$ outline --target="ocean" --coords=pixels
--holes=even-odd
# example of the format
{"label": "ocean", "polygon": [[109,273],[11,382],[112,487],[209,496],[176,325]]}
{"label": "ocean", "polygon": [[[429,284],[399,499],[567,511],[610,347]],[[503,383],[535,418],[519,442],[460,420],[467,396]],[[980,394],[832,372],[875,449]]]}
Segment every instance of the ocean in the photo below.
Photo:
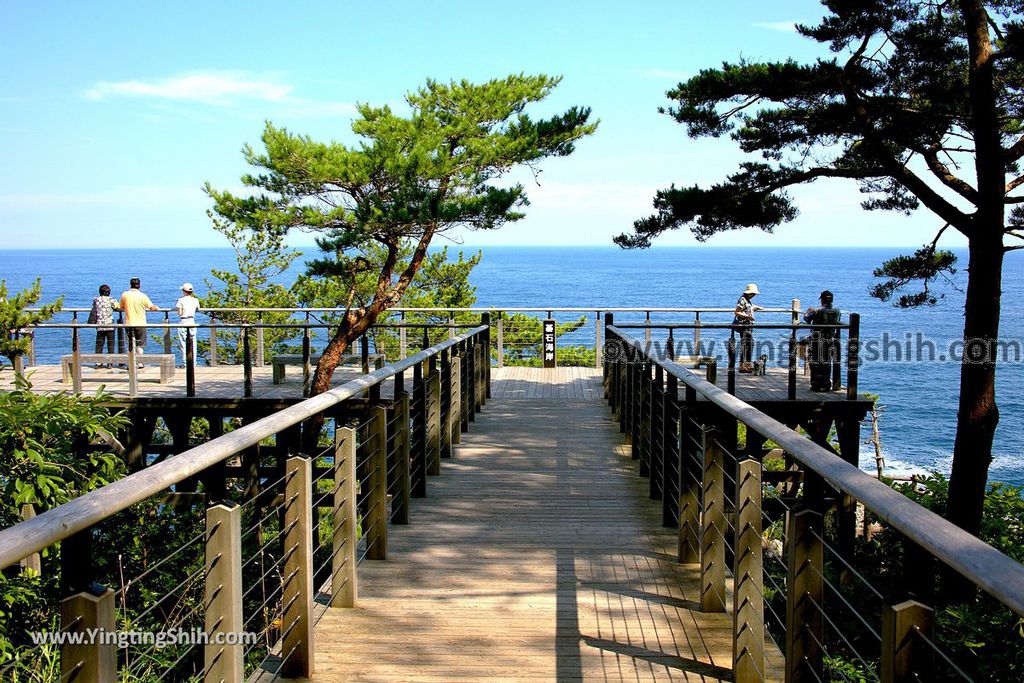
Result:
{"label": "ocean", "polygon": [[[876,349],[889,338],[888,357],[862,361],[860,389],[881,396],[881,429],[887,468],[895,472],[934,470],[948,473],[955,428],[959,364],[948,358],[940,360],[961,336],[966,273],[961,269],[948,283],[940,283],[935,290],[945,295],[936,307],[904,311],[869,297],[873,268],[905,249],[656,247],[646,251],[625,252],[614,247],[483,247],[483,260],[470,277],[477,290],[477,306],[535,307],[542,312],[549,307],[732,307],[747,282],[756,282],[762,293],[755,302],[766,307],[789,307],[793,298],[800,298],[803,307],[817,303],[819,291],[830,289],[840,310],[860,313],[863,344],[875,339]],[[179,295],[178,288],[185,280],[194,283],[201,299],[212,268],[231,269],[234,265],[234,251],[226,249],[98,250],[0,250],[0,275],[14,291],[41,277],[47,300],[63,293],[66,306],[88,306],[100,283],[110,284],[115,296],[137,275],[155,304],[170,307]],[[1017,344],[1024,343],[1024,310],[1014,304],[1024,299],[1020,254],[1008,254],[1003,285],[1002,340],[1011,344],[997,374],[997,399],[1001,415],[990,479],[1024,485],[1024,368]],[[935,348],[934,361],[906,360],[907,338],[913,350]],[[591,325],[574,334],[573,343],[593,342]],[[692,321],[691,315],[655,314],[654,321]],[[870,470],[872,449],[865,444],[862,462]],[[478,251],[466,246],[449,249],[451,255]],[[301,259],[283,279],[289,280],[302,270]],[[704,321],[726,321],[730,316],[704,316]],[[966,252],[960,251],[960,268],[966,268]],[[639,316],[616,316],[618,320],[642,320]],[[903,358],[895,359],[897,345]]]}

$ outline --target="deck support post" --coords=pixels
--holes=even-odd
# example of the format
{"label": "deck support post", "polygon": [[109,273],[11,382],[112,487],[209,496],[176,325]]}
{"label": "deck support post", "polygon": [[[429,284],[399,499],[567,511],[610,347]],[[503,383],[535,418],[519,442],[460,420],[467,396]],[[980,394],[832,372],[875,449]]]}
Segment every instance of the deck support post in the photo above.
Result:
{"label": "deck support post", "polygon": [[[99,638],[92,639],[84,638],[85,642],[73,643],[69,637],[60,647],[61,679],[95,683],[118,680],[117,670],[116,639],[108,643]],[[61,630],[70,634],[81,633],[87,635],[95,629],[104,634],[114,634],[116,630],[115,611],[115,595],[113,590],[97,586],[102,591],[97,594],[90,591],[79,592],[64,599],[61,604]]]}
{"label": "deck support post", "polygon": [[216,634],[237,634],[243,632],[241,537],[241,507],[234,503],[223,503],[208,507],[206,511],[205,571],[205,631],[211,640],[204,647],[204,680],[209,683],[241,683],[244,679],[243,655],[244,644],[236,640],[230,643],[215,644]]}
{"label": "deck support post", "polygon": [[356,433],[351,427],[336,428],[335,435],[334,462],[333,531],[331,598],[331,607],[355,607],[358,595],[356,564],[357,522],[356,504],[357,499],[356,446]]}
{"label": "deck support post", "polygon": [[823,680],[823,653],[818,643],[822,642],[823,550],[823,515],[815,509],[803,508],[788,511],[786,522],[786,552],[788,563],[786,594],[786,640],[785,655],[787,683]]}
{"label": "deck support post", "polygon": [[933,655],[925,645],[918,640],[920,637],[931,638],[933,626],[933,613],[932,609],[916,601],[911,600],[886,607],[883,614],[881,665],[881,682],[886,683],[909,683],[913,681],[932,680],[934,673]]}
{"label": "deck support post", "polygon": [[725,592],[725,539],[724,453],[718,442],[718,431],[712,427],[705,427],[702,432],[703,442],[703,458],[701,500],[701,594],[701,610],[705,612],[724,612],[726,607]]}
{"label": "deck support post", "polygon": [[664,474],[663,435],[664,426],[662,420],[664,397],[664,372],[660,365],[654,367],[654,377],[648,380],[649,409],[648,414],[648,437],[646,441],[647,456],[650,464],[650,475],[649,498],[653,500],[661,499]]}
{"label": "deck support post", "polygon": [[291,456],[286,462],[285,498],[283,527],[284,535],[284,566],[282,596],[284,611],[282,622],[282,661],[280,671],[285,678],[309,678],[313,672],[313,590],[312,511],[312,460],[303,456]]}
{"label": "deck support post", "polygon": [[765,679],[765,657],[764,644],[765,636],[763,582],[762,500],[761,463],[749,456],[736,463],[737,492],[735,518],[733,621],[733,670],[735,683],[759,683]]}
{"label": "deck support post", "polygon": [[368,511],[364,520],[364,530],[367,546],[366,558],[373,560],[387,560],[387,473],[388,469],[387,454],[387,410],[382,406],[374,406],[370,411],[368,468],[369,472],[368,480],[364,483],[368,498],[367,505]]}

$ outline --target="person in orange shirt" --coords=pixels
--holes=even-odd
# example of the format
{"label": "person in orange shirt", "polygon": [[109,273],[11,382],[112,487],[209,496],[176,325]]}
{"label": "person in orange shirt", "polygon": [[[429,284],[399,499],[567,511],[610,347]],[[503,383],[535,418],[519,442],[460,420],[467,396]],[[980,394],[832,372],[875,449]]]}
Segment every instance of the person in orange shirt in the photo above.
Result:
{"label": "person in orange shirt", "polygon": [[130,280],[130,289],[122,293],[120,300],[120,308],[123,312],[127,335],[134,338],[137,353],[142,353],[146,342],[146,311],[158,310],[157,306],[152,303],[148,296],[141,292],[141,280],[136,277]]}

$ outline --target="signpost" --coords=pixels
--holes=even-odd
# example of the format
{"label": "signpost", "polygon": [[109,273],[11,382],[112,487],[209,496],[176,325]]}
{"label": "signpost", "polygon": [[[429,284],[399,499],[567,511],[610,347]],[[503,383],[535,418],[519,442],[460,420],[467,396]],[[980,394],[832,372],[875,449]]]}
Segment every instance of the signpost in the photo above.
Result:
{"label": "signpost", "polygon": [[555,320],[546,318],[543,322],[543,368],[556,368],[556,333]]}

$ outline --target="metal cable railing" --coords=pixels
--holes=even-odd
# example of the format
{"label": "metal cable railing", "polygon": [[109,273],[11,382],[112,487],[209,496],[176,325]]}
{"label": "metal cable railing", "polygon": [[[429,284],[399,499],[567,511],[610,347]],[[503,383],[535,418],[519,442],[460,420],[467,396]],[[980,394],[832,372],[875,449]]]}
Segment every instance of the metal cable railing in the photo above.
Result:
{"label": "metal cable railing", "polygon": [[[914,555],[903,552],[903,567],[877,564],[871,542],[858,528],[857,508],[873,515],[882,526],[883,540],[898,535],[963,578],[988,592],[1000,605],[991,607],[1024,614],[1024,567],[842,460],[826,446],[821,426],[808,427],[821,443],[778,422],[660,353],[634,334],[651,326],[607,325],[605,338],[619,350],[606,358],[605,390],[622,430],[631,437],[634,457],[645,475],[665,481],[663,490],[652,480],[652,497],[673,497],[664,503],[666,524],[679,526],[679,558],[700,565],[703,610],[732,612],[733,636],[738,644],[734,672],[737,681],[765,680],[767,656],[752,643],[779,643],[787,657],[786,676],[814,680],[976,680],[971,669],[981,663],[939,630],[934,610],[920,601],[929,594],[941,607],[950,597],[933,593],[929,578],[942,572],[913,575]],[[769,446],[782,448],[784,470],[767,472]],[[665,386],[671,377],[674,394]]]}
{"label": "metal cable railing", "polygon": [[[312,659],[309,639],[300,636],[307,624],[328,614],[313,599],[338,607],[354,605],[357,564],[386,556],[387,529],[400,505],[408,516],[410,490],[395,484],[397,473],[417,462],[425,478],[425,440],[413,438],[413,429],[436,435],[442,422],[463,421],[465,406],[423,388],[437,378],[417,371],[408,387],[409,396],[427,396],[414,402],[402,395],[382,400],[378,386],[415,368],[439,367],[441,353],[468,354],[487,343],[488,327],[477,326],[348,383],[240,427],[0,532],[0,567],[7,567],[65,540],[58,556],[65,565],[85,571],[98,560],[104,569],[96,576],[107,583],[109,548],[66,539],[101,538],[110,544],[132,527],[117,517],[137,505],[154,519],[166,522],[166,541],[140,566],[133,565],[118,591],[90,587],[118,608],[116,629],[128,621],[147,628],[168,627],[238,633],[249,637],[237,645],[189,642],[161,653],[137,647],[130,651],[131,668],[121,656],[121,671],[140,680],[186,680],[196,677],[217,680],[228,677],[223,667],[240,667],[246,677],[260,669],[286,676],[302,675],[301,666]],[[93,675],[107,645],[97,643],[85,649],[80,662],[56,657],[61,679]],[[95,601],[82,605],[77,593],[64,599],[68,616],[59,629],[77,630],[99,618]],[[317,444],[311,456],[293,455],[301,433]],[[486,381],[486,373],[477,373],[468,386]],[[186,481],[183,493],[163,494]],[[41,652],[41,647],[19,649],[22,654]]]}

